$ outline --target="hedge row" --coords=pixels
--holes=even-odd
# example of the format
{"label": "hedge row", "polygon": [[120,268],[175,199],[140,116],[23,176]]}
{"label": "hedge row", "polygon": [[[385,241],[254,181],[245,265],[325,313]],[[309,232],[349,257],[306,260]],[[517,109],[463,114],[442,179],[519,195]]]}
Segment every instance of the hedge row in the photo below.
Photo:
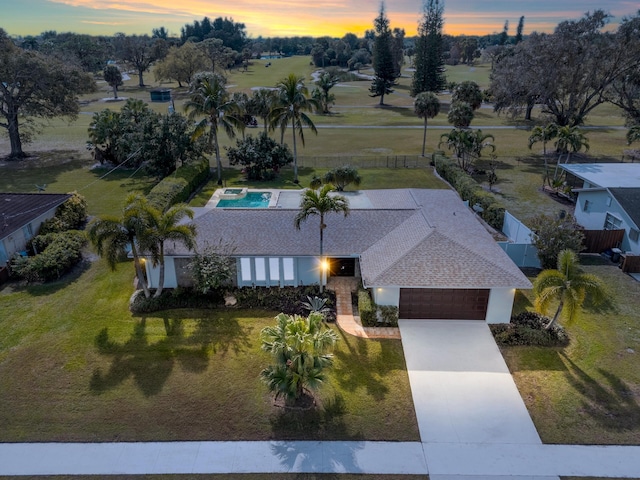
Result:
{"label": "hedge row", "polygon": [[15,258],[12,264],[12,272],[29,282],[48,281],[57,279],[70,270],[82,259],[81,251],[86,242],[86,238],[83,232],[71,230],[63,232],[40,235],[32,239],[32,246],[39,253],[35,256]]}
{"label": "hedge row", "polygon": [[499,202],[494,195],[486,191],[469,175],[459,168],[459,166],[441,154],[434,154],[433,159],[438,174],[456,189],[462,199],[468,201],[471,206],[479,204],[483,210],[480,215],[487,223],[497,230],[501,231],[503,225],[505,208]]}
{"label": "hedge row", "polygon": [[150,203],[157,208],[161,210],[165,210],[174,205],[181,202],[187,202],[191,194],[199,188],[208,179],[210,174],[208,159],[204,159],[199,162],[184,165],[176,170],[172,175],[166,177],[154,186],[147,197]]}
{"label": "hedge row", "polygon": [[381,326],[398,327],[398,307],[387,305],[376,305],[373,301],[368,290],[360,289],[358,292],[358,311],[362,325],[366,327],[377,327]]}

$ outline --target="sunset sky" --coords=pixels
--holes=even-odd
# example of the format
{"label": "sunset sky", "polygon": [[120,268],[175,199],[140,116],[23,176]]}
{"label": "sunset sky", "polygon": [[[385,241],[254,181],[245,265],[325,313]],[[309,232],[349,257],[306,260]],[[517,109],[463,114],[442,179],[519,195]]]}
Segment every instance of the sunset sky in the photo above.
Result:
{"label": "sunset sky", "polygon": [[[129,34],[150,34],[152,29],[163,26],[173,35],[179,36],[182,25],[204,17],[231,17],[237,22],[245,23],[249,37],[268,36],[329,36],[340,37],[349,31],[361,36],[366,29],[371,29],[373,19],[379,10],[380,2],[376,0],[317,0],[305,1],[283,0],[16,0],[0,0],[0,26],[11,35],[33,35],[49,30],[111,35],[117,32]],[[445,33],[474,35],[501,31],[506,19],[510,24],[510,35],[514,35],[519,17],[525,15],[525,34],[535,31],[551,31],[562,20],[579,18],[586,12],[603,7],[614,16],[613,23],[617,23],[622,17],[634,14],[638,9],[638,1],[612,0],[605,2],[593,0],[444,0]],[[422,4],[422,0],[386,0],[386,9],[392,27],[404,28],[408,35],[415,35]]]}

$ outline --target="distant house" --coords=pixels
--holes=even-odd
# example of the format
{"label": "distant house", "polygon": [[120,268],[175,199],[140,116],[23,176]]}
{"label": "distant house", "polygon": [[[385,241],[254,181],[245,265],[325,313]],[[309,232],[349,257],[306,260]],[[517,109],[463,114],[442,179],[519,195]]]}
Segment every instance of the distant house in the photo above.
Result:
{"label": "distant house", "polygon": [[53,217],[57,208],[72,196],[68,194],[22,193],[0,193],[0,267],[4,267],[14,254],[25,251],[27,242],[37,234],[42,223],[46,220]]}
{"label": "distant house", "polygon": [[[370,288],[377,304],[398,306],[401,319],[457,319],[480,320],[492,323],[505,323],[510,321],[515,289],[529,289],[531,284],[454,192],[450,190],[398,189],[394,190],[370,190],[345,193],[351,208],[350,215],[329,214],[325,219],[324,251],[330,262],[329,276],[358,276],[366,288]],[[217,208],[213,205],[197,210],[193,222],[196,226],[198,248],[220,242],[234,245],[237,269],[236,284],[241,287],[265,286],[276,287],[318,284],[323,279],[319,263],[319,219],[311,217],[297,231],[293,225],[300,200],[300,191],[275,191],[269,208]],[[165,287],[188,285],[190,278],[185,268],[194,255],[181,245],[168,240],[165,244]],[[148,279],[152,288],[158,284],[158,269],[146,261]]]}
{"label": "distant house", "polygon": [[606,163],[604,164],[561,164],[560,167],[568,173],[568,183],[574,186],[573,190],[577,195],[575,211],[576,221],[587,230],[624,230],[624,235],[620,247],[622,251],[640,254],[640,163]]}

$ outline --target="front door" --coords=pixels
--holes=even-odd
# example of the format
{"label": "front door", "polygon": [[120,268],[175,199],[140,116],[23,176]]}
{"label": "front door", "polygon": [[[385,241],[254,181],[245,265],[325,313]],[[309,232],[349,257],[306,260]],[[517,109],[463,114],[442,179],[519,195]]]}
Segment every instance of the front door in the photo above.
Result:
{"label": "front door", "polygon": [[355,266],[356,258],[329,258],[330,268],[330,276],[347,277],[351,277],[355,276]]}

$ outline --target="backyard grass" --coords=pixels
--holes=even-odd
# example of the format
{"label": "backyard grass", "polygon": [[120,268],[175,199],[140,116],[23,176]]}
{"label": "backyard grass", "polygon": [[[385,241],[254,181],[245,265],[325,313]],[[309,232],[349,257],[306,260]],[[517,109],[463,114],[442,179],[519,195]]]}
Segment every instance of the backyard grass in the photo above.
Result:
{"label": "backyard grass", "polygon": [[[501,350],[544,443],[609,444],[640,444],[640,327],[638,319],[640,308],[640,284],[608,261],[596,256],[583,256],[582,263],[585,271],[599,275],[608,287],[611,299],[606,306],[586,308],[579,319],[565,326],[572,339],[571,344],[564,349],[529,347],[503,347]],[[530,308],[532,296],[528,293],[520,297],[516,309]]]}
{"label": "backyard grass", "polygon": [[335,366],[319,395],[318,409],[302,413],[285,411],[273,405],[273,399],[259,379],[259,372],[271,362],[269,356],[260,349],[259,335],[261,328],[273,323],[274,312],[231,310],[176,310],[135,317],[128,310],[133,268],[128,261],[112,273],[100,259],[60,283],[25,287],[11,285],[0,291],[0,417],[0,441],[132,441],[297,439],[418,441],[419,437],[401,343],[397,340],[365,340],[341,334],[335,354]]}

